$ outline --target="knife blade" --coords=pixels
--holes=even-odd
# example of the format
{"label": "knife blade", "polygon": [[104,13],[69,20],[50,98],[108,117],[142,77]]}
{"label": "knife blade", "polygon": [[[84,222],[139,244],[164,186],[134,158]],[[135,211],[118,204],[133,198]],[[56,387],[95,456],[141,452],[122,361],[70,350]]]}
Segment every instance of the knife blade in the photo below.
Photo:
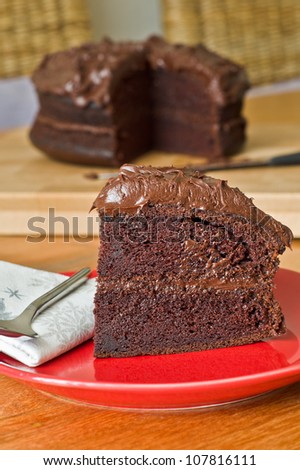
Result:
{"label": "knife blade", "polygon": [[[201,164],[195,165],[191,164],[184,167],[183,169],[189,171],[198,171],[202,173],[210,171],[244,169],[260,167],[279,166],[300,165],[300,151],[294,153],[272,157],[267,159],[261,160],[250,160],[228,161],[230,162],[224,160],[213,163]],[[107,180],[114,177],[118,175],[118,169],[114,172],[108,172],[100,173],[92,172],[83,176],[89,179]]]}
{"label": "knife blade", "polygon": [[187,165],[185,168],[193,170],[197,170],[202,172],[207,171],[227,170],[247,168],[251,168],[273,166],[277,166],[300,165],[300,152],[299,152],[289,154],[277,156],[262,160],[246,160],[232,161],[228,162],[224,161],[213,163],[204,164],[196,165]]}

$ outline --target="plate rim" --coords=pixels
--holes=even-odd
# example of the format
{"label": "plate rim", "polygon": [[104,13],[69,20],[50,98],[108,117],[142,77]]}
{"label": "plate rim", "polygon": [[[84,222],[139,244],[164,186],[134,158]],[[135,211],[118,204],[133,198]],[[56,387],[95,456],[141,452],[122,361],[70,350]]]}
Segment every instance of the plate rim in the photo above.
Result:
{"label": "plate rim", "polygon": [[[295,379],[299,376],[300,381],[300,358],[293,364],[278,369],[235,377],[230,377],[218,379],[200,381],[186,382],[152,383],[132,383],[128,384],[121,382],[96,382],[73,380],[56,377],[51,377],[44,373],[36,374],[37,369],[41,366],[33,367],[27,366],[21,363],[20,366],[7,363],[5,359],[10,357],[1,352],[0,353],[4,357],[4,361],[0,356],[0,373],[8,377],[28,383],[54,386],[64,388],[70,388],[79,387],[86,390],[99,390],[138,391],[160,391],[158,390],[170,391],[186,389],[202,389],[214,387],[225,387],[235,385],[242,385],[245,383],[255,382],[256,384],[264,382],[273,382],[294,377]],[[300,281],[300,273],[296,271],[284,268],[279,268],[279,270],[288,272],[298,276]],[[90,339],[75,348],[83,347],[94,340]],[[73,350],[63,353],[68,355]],[[49,362],[56,361],[56,357]],[[243,345],[246,347],[252,345]]]}
{"label": "plate rim", "polygon": [[[115,382],[86,382],[75,380],[51,378],[44,374],[35,375],[32,371],[24,371],[20,368],[6,363],[0,360],[0,373],[9,377],[32,383],[38,383],[48,385],[71,388],[81,386],[79,388],[93,390],[101,389],[134,390],[157,390],[161,389],[166,390],[173,390],[185,388],[208,388],[216,386],[224,386],[237,384],[252,381],[256,382],[269,379],[269,381],[297,376],[298,373],[300,378],[300,362],[287,367],[265,372],[254,374],[228,378],[192,382],[153,384],[144,384],[135,383],[127,384]],[[16,373],[7,374],[3,372],[3,367],[6,373],[7,368],[11,371],[16,371]]]}

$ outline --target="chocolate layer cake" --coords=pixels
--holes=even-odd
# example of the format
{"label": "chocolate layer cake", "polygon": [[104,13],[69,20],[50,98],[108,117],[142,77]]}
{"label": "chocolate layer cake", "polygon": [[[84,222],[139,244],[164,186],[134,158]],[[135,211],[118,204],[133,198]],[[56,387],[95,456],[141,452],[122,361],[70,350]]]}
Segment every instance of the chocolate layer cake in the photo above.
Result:
{"label": "chocolate layer cake", "polygon": [[224,181],[174,168],[157,168],[123,165],[118,177],[109,181],[93,203],[100,216],[100,245],[98,269],[98,287],[95,299],[95,357],[127,356],[171,353],[209,349],[249,343],[283,334],[285,330],[284,319],[280,307],[273,294],[273,280],[279,264],[278,256],[291,244],[292,234],[289,229],[260,210],[238,188],[232,188]]}
{"label": "chocolate layer cake", "polygon": [[169,44],[159,37],[152,37],[144,42],[113,42],[107,39],[97,44],[90,44],[46,56],[33,76],[40,103],[40,110],[30,133],[32,143],[53,158],[77,163],[112,166],[118,166],[152,149],[206,156],[215,159],[235,153],[245,141],[245,121],[241,114],[243,96],[249,85],[244,70],[232,62],[217,55],[200,45],[193,47]]}

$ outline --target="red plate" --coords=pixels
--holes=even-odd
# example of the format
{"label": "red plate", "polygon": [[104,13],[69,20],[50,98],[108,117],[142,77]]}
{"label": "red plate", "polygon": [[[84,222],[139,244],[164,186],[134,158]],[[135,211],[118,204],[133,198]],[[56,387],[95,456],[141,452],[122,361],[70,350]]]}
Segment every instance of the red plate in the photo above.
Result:
{"label": "red plate", "polygon": [[286,318],[288,333],[280,338],[250,345],[220,349],[209,351],[159,356],[150,356],[116,359],[94,359],[93,354],[93,342],[89,341],[65,354],[36,368],[27,367],[1,353],[0,358],[0,373],[26,383],[40,390],[70,399],[90,404],[112,407],[155,409],[178,409],[222,404],[255,396],[259,394],[277,389],[300,380],[300,273],[280,269],[276,277],[276,296],[281,304]]}

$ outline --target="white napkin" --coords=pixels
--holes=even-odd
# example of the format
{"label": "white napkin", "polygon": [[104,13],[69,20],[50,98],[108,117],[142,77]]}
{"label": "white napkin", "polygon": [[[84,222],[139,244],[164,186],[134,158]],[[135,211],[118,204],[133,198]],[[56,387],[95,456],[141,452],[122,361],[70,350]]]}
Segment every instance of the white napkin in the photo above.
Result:
{"label": "white napkin", "polygon": [[[13,338],[0,335],[0,351],[29,366],[35,367],[65,352],[92,337],[94,328],[93,307],[93,302],[96,286],[96,279],[93,278],[48,308],[33,320],[32,327],[39,335],[35,338],[23,337]],[[68,276],[48,272],[0,261],[0,319],[6,320],[15,318],[35,299],[65,280]]]}

